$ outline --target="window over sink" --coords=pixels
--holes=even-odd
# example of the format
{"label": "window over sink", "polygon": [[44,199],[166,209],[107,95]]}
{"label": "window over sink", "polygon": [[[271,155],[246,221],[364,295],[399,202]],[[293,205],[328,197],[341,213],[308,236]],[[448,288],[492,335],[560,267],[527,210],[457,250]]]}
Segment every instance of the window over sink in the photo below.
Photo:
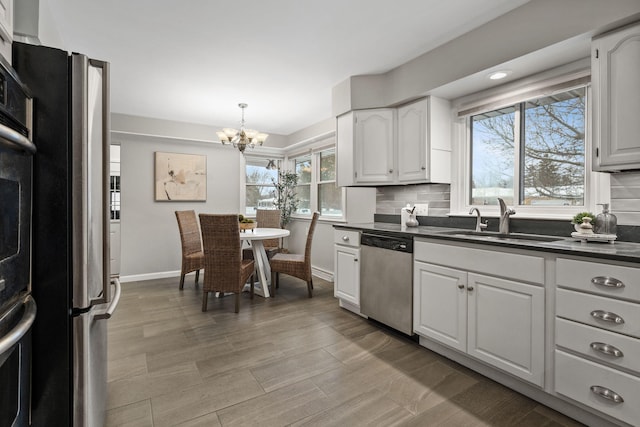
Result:
{"label": "window over sink", "polygon": [[596,203],[609,203],[609,180],[607,175],[591,171],[590,100],[590,69],[581,68],[564,74],[552,70],[537,76],[532,76],[523,81],[511,83],[454,101],[458,114],[458,143],[455,152],[455,165],[459,179],[451,185],[451,213],[455,215],[467,215],[471,207],[479,207],[484,215],[495,216],[498,212],[498,198],[502,198],[508,206],[515,207],[519,217],[568,219],[580,211],[595,211]]}

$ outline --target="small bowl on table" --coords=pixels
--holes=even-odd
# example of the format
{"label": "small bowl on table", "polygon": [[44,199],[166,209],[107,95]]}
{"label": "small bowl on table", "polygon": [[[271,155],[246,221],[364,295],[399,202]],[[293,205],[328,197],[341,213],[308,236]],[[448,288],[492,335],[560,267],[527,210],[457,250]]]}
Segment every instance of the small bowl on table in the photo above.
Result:
{"label": "small bowl on table", "polygon": [[239,225],[240,230],[241,232],[245,232],[247,230],[252,230],[256,228],[257,226],[257,222],[248,223],[244,223],[240,222]]}

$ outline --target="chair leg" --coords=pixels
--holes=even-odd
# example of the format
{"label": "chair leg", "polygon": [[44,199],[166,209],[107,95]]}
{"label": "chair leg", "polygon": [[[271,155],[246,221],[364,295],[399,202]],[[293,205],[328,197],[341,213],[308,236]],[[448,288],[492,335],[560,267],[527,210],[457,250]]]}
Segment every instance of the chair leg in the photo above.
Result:
{"label": "chair leg", "polygon": [[208,293],[207,291],[203,291],[202,309],[203,312],[205,312],[207,311],[207,307]]}
{"label": "chair leg", "polygon": [[309,280],[307,283],[308,293],[308,297],[311,298],[312,298],[312,291],[313,287],[312,280]]}
{"label": "chair leg", "polygon": [[239,313],[240,294],[240,292],[237,292],[235,298],[235,313]]}
{"label": "chair leg", "polygon": [[276,283],[278,279],[278,273],[273,271],[272,270],[271,279],[271,296],[274,297],[276,296]]}
{"label": "chair leg", "polygon": [[199,278],[200,270],[196,270],[195,281],[196,285],[198,282]]}
{"label": "chair leg", "polygon": [[253,299],[254,297],[254,274],[252,274],[250,278],[250,284],[251,282],[250,289],[250,298]]}
{"label": "chair leg", "polygon": [[182,290],[184,286],[184,284],[185,274],[181,274],[179,286],[179,289]]}

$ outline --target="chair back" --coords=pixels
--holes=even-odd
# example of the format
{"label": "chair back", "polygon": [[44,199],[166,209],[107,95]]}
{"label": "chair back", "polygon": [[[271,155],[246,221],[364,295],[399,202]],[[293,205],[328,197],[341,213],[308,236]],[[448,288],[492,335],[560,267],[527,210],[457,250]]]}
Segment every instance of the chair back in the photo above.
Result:
{"label": "chair back", "polygon": [[199,226],[195,211],[191,210],[185,211],[175,211],[175,213],[178,224],[180,234],[183,256],[189,255],[202,252],[202,240]]}
{"label": "chair back", "polygon": [[[263,228],[280,228],[281,216],[281,211],[278,209],[256,209],[256,220],[258,227]],[[264,249],[276,248],[280,248],[280,239],[269,239],[263,241]]]}
{"label": "chair back", "polygon": [[199,214],[202,233],[204,252],[204,267],[205,271],[203,291],[238,292],[238,287],[241,280],[241,246],[238,214]]}
{"label": "chair back", "polygon": [[307,238],[304,255],[305,259],[305,263],[310,269],[311,261],[311,254],[312,242],[315,229],[317,221],[319,216],[319,212],[314,212],[309,228]]}

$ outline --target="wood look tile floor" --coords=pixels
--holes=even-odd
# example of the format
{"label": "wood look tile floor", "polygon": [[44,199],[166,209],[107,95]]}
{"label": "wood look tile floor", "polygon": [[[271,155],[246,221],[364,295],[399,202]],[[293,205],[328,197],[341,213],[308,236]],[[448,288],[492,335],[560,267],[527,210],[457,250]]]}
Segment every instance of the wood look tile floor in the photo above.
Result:
{"label": "wood look tile floor", "polygon": [[193,275],[188,275],[182,292],[178,288],[178,278],[124,283],[119,307],[109,322],[108,408],[106,426],[481,426],[576,426],[580,424],[556,412],[420,346],[415,342],[340,308],[333,294],[333,284],[316,278],[313,299],[308,299],[304,282],[283,275],[276,299],[242,296],[239,315],[234,313],[234,297],[209,298],[208,313],[201,312],[201,289],[193,284]]}

